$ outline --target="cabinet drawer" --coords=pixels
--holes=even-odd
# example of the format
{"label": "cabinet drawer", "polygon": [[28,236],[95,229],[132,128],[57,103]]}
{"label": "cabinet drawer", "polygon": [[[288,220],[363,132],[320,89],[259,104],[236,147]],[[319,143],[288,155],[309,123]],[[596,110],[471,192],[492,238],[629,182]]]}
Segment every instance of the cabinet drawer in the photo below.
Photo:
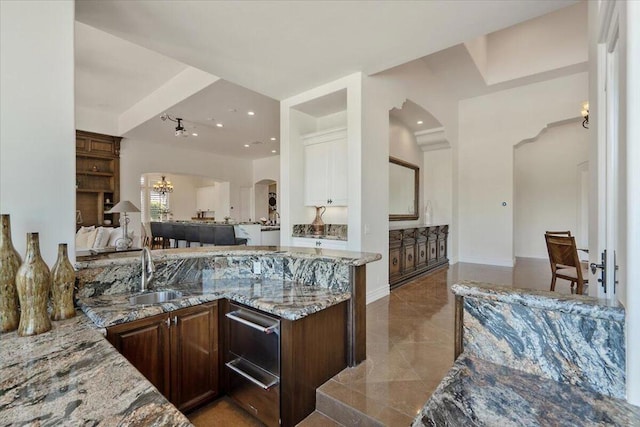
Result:
{"label": "cabinet drawer", "polygon": [[226,367],[229,380],[229,396],[238,404],[248,412],[270,427],[275,427],[280,425],[280,385],[276,384],[268,389],[265,389],[232,370]]}
{"label": "cabinet drawer", "polygon": [[415,269],[415,245],[409,245],[403,247],[404,251],[404,259],[403,272],[410,271]]}
{"label": "cabinet drawer", "polygon": [[389,254],[389,271],[390,277],[392,277],[400,274],[401,269],[400,254],[400,248],[393,248],[395,249],[390,249]]}

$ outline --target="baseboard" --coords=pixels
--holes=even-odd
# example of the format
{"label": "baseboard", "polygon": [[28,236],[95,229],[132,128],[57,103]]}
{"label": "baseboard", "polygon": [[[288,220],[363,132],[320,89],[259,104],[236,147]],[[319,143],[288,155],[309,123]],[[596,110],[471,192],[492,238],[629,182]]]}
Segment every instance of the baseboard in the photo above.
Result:
{"label": "baseboard", "polygon": [[387,285],[374,290],[370,292],[367,292],[366,299],[366,304],[369,304],[373,302],[390,294],[389,286],[387,283]]}
{"label": "baseboard", "polygon": [[509,267],[513,268],[515,264],[515,258],[503,259],[488,258],[478,257],[471,257],[465,256],[460,258],[459,262],[477,264],[491,265],[496,266]]}

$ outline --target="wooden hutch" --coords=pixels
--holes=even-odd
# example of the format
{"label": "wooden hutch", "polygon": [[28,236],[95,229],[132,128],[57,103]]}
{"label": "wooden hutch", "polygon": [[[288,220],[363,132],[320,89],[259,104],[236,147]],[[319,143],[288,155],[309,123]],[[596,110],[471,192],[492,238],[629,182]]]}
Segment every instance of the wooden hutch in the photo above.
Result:
{"label": "wooden hutch", "polygon": [[76,135],[76,219],[77,227],[94,225],[98,226],[105,225],[104,220],[111,221],[111,225],[118,226],[119,214],[107,214],[106,211],[112,208],[114,204],[118,202],[120,197],[120,161],[119,157],[121,137],[100,134],[77,130]]}

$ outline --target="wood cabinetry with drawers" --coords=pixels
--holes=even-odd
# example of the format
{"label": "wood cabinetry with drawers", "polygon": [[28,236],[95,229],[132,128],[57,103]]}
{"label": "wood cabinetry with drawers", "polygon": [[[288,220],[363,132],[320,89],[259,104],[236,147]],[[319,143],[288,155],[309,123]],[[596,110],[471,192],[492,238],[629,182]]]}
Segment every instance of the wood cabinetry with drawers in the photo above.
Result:
{"label": "wood cabinetry with drawers", "polygon": [[117,226],[118,215],[105,213],[119,201],[119,174],[119,164],[120,142],[122,138],[113,136],[82,131],[78,130],[76,134],[76,198],[77,226],[103,225],[105,220]]}
{"label": "wood cabinetry with drawers", "polygon": [[439,225],[437,226],[423,226],[399,228],[394,226],[389,232],[389,281],[392,288],[411,278],[448,264],[447,249],[448,225]]}
{"label": "wood cabinetry with drawers", "polygon": [[135,367],[170,401],[180,410],[184,412],[194,408],[214,399],[219,394],[218,359],[218,317],[217,302],[212,302],[118,325],[107,328],[107,340]]}

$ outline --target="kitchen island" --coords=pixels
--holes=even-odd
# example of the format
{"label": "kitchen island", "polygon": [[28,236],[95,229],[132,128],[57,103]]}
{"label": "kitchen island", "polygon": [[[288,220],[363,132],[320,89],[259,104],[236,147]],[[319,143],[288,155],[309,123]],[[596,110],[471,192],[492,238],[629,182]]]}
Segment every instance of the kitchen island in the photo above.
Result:
{"label": "kitchen island", "polygon": [[[227,313],[226,301],[234,301],[281,317],[283,331],[293,339],[282,343],[292,349],[301,346],[303,334],[295,326],[315,316],[344,315],[345,339],[344,363],[357,363],[359,357],[364,358],[363,326],[364,312],[364,265],[379,259],[381,255],[336,251],[276,247],[239,249],[217,247],[154,251],[157,279],[151,284],[152,289],[170,288],[180,291],[180,297],[164,303],[132,306],[127,299],[138,292],[141,270],[139,257],[121,255],[93,260],[81,260],[77,263],[79,284],[78,302],[95,324],[83,314],[74,319],[54,323],[54,330],[35,337],[21,338],[14,333],[0,335],[0,349],[2,384],[0,395],[2,422],[10,424],[43,421],[57,416],[77,424],[96,421],[108,425],[189,425],[188,420],[172,405],[104,339],[105,328],[116,327],[138,320],[186,309],[213,302],[220,303],[220,314]],[[282,413],[283,425],[293,425],[308,409],[309,399],[305,398],[306,408],[286,408]],[[289,401],[302,394],[289,385],[282,393]],[[283,360],[283,381],[295,366]],[[61,369],[52,368],[60,362]]]}

